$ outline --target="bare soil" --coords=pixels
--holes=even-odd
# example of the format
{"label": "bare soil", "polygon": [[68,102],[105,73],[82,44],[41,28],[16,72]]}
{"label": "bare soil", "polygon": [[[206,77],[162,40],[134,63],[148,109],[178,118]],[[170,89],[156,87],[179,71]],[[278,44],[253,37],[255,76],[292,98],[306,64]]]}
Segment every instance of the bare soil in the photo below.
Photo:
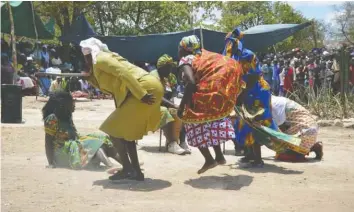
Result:
{"label": "bare soil", "polygon": [[[201,175],[196,173],[203,163],[203,159],[197,149],[193,149],[192,155],[180,156],[158,151],[159,133],[150,134],[139,142],[139,157],[144,163],[146,182],[124,182],[115,184],[108,181],[108,175],[104,169],[92,171],[84,170],[78,171],[67,169],[49,169],[45,168],[47,164],[44,148],[44,133],[40,110],[44,104],[44,97],[35,102],[35,97],[24,97],[23,102],[23,124],[2,124],[1,138],[2,142],[1,173],[1,203],[2,211],[56,211],[128,211],[133,212],[140,211],[176,211],[180,212],[189,211],[229,211],[276,212],[293,211],[312,212],[316,211],[327,212],[349,212],[354,210],[354,156],[354,130],[339,128],[321,128],[319,138],[324,144],[324,159],[319,162],[312,160],[306,163],[293,163],[277,162],[273,160],[274,152],[263,147],[263,156],[266,164],[263,169],[238,169],[234,163],[239,159],[234,154],[232,141],[226,144],[226,158],[228,162],[225,166],[219,166]],[[114,108],[112,100],[77,101],[77,110],[74,114],[74,121],[80,133],[84,134],[98,131],[98,127]]]}

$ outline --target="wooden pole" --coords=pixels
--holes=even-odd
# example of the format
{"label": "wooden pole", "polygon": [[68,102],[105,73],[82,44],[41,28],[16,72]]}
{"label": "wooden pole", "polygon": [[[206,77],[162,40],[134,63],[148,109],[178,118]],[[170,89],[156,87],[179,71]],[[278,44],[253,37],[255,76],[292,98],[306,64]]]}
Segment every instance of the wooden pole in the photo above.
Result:
{"label": "wooden pole", "polygon": [[11,28],[11,35],[12,51],[12,63],[14,68],[16,72],[18,71],[17,68],[17,58],[16,45],[15,30],[13,17],[12,12],[11,6],[9,2],[6,3],[9,11],[9,17]]}
{"label": "wooden pole", "polygon": [[203,41],[203,36],[202,27],[200,24],[200,30],[201,44],[201,48],[203,49],[204,48]]}
{"label": "wooden pole", "polygon": [[316,31],[315,22],[316,21],[312,20],[312,32],[315,45],[315,47],[316,49],[318,45],[317,42],[317,36]]}

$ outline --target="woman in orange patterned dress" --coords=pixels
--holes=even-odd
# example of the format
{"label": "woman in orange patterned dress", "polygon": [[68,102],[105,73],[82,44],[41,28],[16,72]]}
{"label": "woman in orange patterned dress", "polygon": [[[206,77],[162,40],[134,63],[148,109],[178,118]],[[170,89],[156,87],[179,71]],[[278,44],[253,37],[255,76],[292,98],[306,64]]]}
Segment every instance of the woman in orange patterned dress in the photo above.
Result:
{"label": "woman in orange patterned dress", "polygon": [[[185,92],[178,111],[178,115],[185,124],[186,134],[190,146],[197,147],[205,159],[205,163],[198,172],[198,175],[220,164],[225,164],[226,162],[221,150],[220,144],[232,139],[235,135],[232,123],[228,117],[233,110],[237,97],[241,91],[242,77],[243,73],[240,64],[234,60],[217,53],[210,52],[200,48],[199,38],[193,35],[182,39],[179,45],[179,59],[180,57],[179,68],[183,72],[186,85]],[[209,151],[208,147],[213,147],[215,154],[215,160]]]}

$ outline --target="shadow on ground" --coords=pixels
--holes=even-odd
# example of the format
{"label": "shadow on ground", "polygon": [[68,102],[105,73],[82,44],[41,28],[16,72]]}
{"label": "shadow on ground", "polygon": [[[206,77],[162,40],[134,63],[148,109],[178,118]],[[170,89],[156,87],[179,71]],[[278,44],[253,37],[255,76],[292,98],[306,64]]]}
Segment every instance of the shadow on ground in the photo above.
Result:
{"label": "shadow on ground", "polygon": [[275,173],[287,175],[296,174],[301,174],[304,172],[302,171],[292,170],[272,164],[265,164],[263,168],[243,168],[238,164],[232,164],[228,166],[231,168],[229,169],[241,169],[245,171],[248,171],[252,173]]}
{"label": "shadow on ground", "polygon": [[117,181],[113,182],[107,179],[94,181],[93,185],[97,186],[101,186],[105,189],[129,190],[132,191],[148,192],[160,190],[170,187],[172,184],[168,181],[157,179],[155,179],[145,178],[145,181],[141,182],[137,181],[127,180]]}
{"label": "shadow on ground", "polygon": [[184,182],[185,184],[194,187],[192,188],[204,189],[225,190],[238,190],[242,188],[243,187],[248,186],[252,183],[253,179],[253,177],[252,176],[244,175],[233,176],[225,174],[224,176],[203,176],[196,179],[191,179]]}
{"label": "shadow on ground", "polygon": [[138,149],[144,151],[151,153],[167,153],[167,152],[164,146],[161,147],[161,151],[159,151],[159,146],[140,146],[142,147]]}

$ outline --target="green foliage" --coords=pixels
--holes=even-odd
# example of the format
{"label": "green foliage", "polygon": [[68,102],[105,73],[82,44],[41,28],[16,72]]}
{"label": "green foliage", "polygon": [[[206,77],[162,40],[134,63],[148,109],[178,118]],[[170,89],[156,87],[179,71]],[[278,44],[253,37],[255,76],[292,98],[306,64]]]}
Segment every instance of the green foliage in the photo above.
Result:
{"label": "green foliage", "polygon": [[[210,12],[219,2],[181,2],[171,1],[149,2],[136,1],[128,2],[129,1],[103,2],[104,1],[95,3],[90,13],[95,20],[97,20],[94,26],[96,30],[101,34],[108,35],[136,35],[151,34],[169,32],[191,29],[195,26],[199,26],[200,22],[214,15]],[[202,17],[198,20],[195,13],[201,8],[203,8],[205,12]]]}
{"label": "green foliage", "polygon": [[[285,2],[266,2],[225,2],[222,6],[222,17],[219,23],[222,30],[227,31],[233,30],[237,25],[243,30],[262,24],[298,24],[306,22],[311,20],[304,18],[302,14],[292,8],[292,6]],[[321,46],[324,38],[324,28],[322,23],[315,21],[315,28],[309,27],[295,34],[284,41],[276,45],[276,49],[279,51],[287,51],[297,47],[305,49],[309,49],[315,47],[315,39],[319,46]]]}
{"label": "green foliage", "polygon": [[339,25],[340,35],[344,37],[346,41],[354,45],[354,2],[348,1],[343,3],[338,7],[334,7],[338,14],[336,18],[335,19],[336,23]]}

